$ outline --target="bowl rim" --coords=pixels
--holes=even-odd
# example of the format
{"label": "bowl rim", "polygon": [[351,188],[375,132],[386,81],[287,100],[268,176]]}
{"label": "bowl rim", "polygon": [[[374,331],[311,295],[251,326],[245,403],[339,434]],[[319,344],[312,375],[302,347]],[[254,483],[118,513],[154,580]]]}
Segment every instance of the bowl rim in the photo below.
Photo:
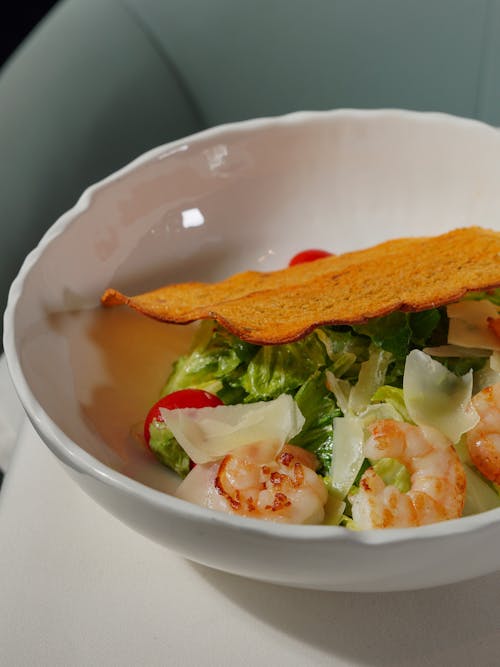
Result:
{"label": "bowl rim", "polygon": [[275,523],[217,512],[191,503],[155,489],[110,468],[82,448],[62,431],[44,410],[33,394],[24,375],[17,351],[14,318],[27,276],[48,247],[91,206],[94,196],[100,191],[144,165],[166,157],[180,150],[185,150],[190,144],[239,133],[253,133],[262,129],[327,120],[334,122],[353,119],[372,120],[404,119],[410,122],[451,124],[463,129],[491,132],[496,137],[500,136],[497,129],[481,121],[440,112],[389,108],[375,109],[352,109],[348,108],[322,111],[298,111],[278,116],[263,117],[218,125],[150,149],[106,177],[87,187],[72,208],[62,214],[44,234],[35,248],[28,254],[10,288],[4,318],[4,349],[8,367],[16,392],[34,428],[51,451],[64,463],[77,472],[85,474],[162,510],[175,513],[182,519],[200,521],[206,524],[218,525],[277,540],[290,540],[327,543],[346,542],[371,547],[405,543],[468,534],[500,525],[500,508],[461,518],[414,528],[353,531],[339,526],[317,525],[298,525]]}

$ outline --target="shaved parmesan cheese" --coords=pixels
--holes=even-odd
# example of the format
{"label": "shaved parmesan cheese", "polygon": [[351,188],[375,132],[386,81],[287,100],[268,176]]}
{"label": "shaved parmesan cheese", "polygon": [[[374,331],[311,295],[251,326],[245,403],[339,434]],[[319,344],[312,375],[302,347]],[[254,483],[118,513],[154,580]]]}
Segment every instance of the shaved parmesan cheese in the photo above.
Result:
{"label": "shaved parmesan cheese", "polygon": [[452,357],[456,358],[473,357],[489,357],[492,350],[476,348],[469,348],[457,345],[449,344],[433,347],[423,348],[423,352],[431,356],[438,357]]}
{"label": "shaved parmesan cheese", "polygon": [[341,499],[345,498],[354,482],[364,460],[364,433],[362,421],[353,415],[334,419],[333,428],[333,442],[332,461],[330,475],[332,489]]}
{"label": "shaved parmesan cheese", "polygon": [[333,443],[332,460],[330,473],[331,487],[339,498],[345,498],[352,486],[357,476],[365,457],[365,442],[367,438],[367,430],[369,425],[378,420],[390,419],[402,422],[402,417],[393,405],[386,402],[369,406],[359,415],[348,414],[344,417],[334,418],[333,435],[334,439]]}
{"label": "shaved parmesan cheese", "polygon": [[330,370],[326,370],[325,374],[326,378],[326,385],[329,391],[331,391],[334,395],[337,403],[343,414],[348,414],[349,398],[352,388],[352,387],[349,381],[337,378]]}
{"label": "shaved parmesan cheese", "polygon": [[378,388],[384,384],[387,368],[393,357],[389,352],[379,348],[374,348],[370,353],[369,359],[361,364],[358,380],[356,384],[352,389],[349,395],[348,404],[348,411],[354,414],[358,414],[364,410],[370,403],[372,397]]}
{"label": "shaved parmesan cheese", "polygon": [[491,356],[490,359],[490,366],[491,370],[500,373],[500,352],[495,351]]}
{"label": "shaved parmesan cheese", "polygon": [[305,421],[299,409],[291,396],[284,394],[272,401],[202,408],[188,408],[172,410],[161,409],[160,413],[166,425],[172,432],[177,441],[195,463],[207,463],[221,458],[240,447],[264,442],[266,447],[260,449],[266,462],[273,459],[285,443],[299,433]]}
{"label": "shaved parmesan cheese", "polygon": [[468,348],[481,348],[500,351],[500,339],[492,330],[489,325],[489,320],[499,318],[498,309],[492,302],[485,300],[473,301],[467,300],[458,303],[449,305],[447,311],[449,322],[448,343]]}
{"label": "shaved parmesan cheese", "polygon": [[378,389],[384,384],[387,368],[392,359],[392,354],[379,348],[373,348],[370,353],[369,359],[362,363],[357,383],[353,386],[346,380],[337,378],[331,371],[326,370],[326,386],[334,395],[338,405],[344,414],[356,415],[364,411],[370,403],[372,397]]}
{"label": "shaved parmesan cheese", "polygon": [[471,403],[473,377],[471,371],[462,377],[458,377],[444,366],[424,353],[418,350],[412,350],[406,360],[403,382],[404,397],[406,406],[411,419],[419,426],[432,426],[448,437],[453,443],[457,442],[462,434],[475,426],[480,418]]}
{"label": "shaved parmesan cheese", "polygon": [[473,376],[474,377],[473,386],[473,395],[486,388],[500,382],[500,372],[493,369],[493,362],[496,366],[496,361],[498,361],[497,353],[493,353],[483,368],[475,372]]}
{"label": "shaved parmesan cheese", "polygon": [[480,324],[481,322],[489,317],[498,317],[498,308],[492,302],[485,299],[479,300],[465,300],[447,305],[447,314],[449,318],[455,318],[465,320],[473,324]]}

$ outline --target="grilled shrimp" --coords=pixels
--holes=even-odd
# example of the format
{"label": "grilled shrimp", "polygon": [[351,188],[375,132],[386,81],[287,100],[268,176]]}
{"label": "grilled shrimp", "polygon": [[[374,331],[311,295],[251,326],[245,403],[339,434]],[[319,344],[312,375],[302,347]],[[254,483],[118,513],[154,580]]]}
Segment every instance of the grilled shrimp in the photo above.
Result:
{"label": "grilled shrimp", "polygon": [[324,508],[329,494],[320,476],[316,474],[317,461],[315,456],[301,448],[286,444],[272,461],[262,463],[258,445],[249,445],[241,448],[223,458],[221,462],[195,467],[189,474],[179,488],[177,495],[187,500],[222,511],[244,516],[279,522],[300,524],[304,523],[317,524],[324,520]]}
{"label": "grilled shrimp", "polygon": [[490,481],[500,484],[500,382],[482,390],[473,397],[472,403],[479,415],[480,421],[475,427],[466,434],[466,442],[470,457],[475,467]]}
{"label": "grilled shrimp", "polygon": [[387,486],[371,467],[361,477],[359,492],[350,497],[353,519],[360,529],[417,526],[460,517],[463,511],[466,483],[465,472],[458,456],[450,441],[434,428],[417,426],[388,419],[375,422],[370,426],[371,434],[365,446],[365,453],[368,458],[377,460],[386,457],[394,458],[407,467],[411,476],[411,488],[407,493],[403,493],[393,486]]}

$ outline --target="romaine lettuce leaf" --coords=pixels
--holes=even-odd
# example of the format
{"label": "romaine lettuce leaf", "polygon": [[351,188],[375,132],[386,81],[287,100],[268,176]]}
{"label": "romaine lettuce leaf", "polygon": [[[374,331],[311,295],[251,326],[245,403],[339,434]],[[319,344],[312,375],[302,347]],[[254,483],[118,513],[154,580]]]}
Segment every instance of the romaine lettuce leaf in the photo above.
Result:
{"label": "romaine lettuce leaf", "polygon": [[438,360],[449,370],[458,376],[464,376],[470,371],[477,372],[484,368],[488,359],[485,357],[465,357],[461,358],[457,357],[439,357]]}
{"label": "romaine lettuce leaf", "polygon": [[411,486],[410,475],[409,471],[403,464],[396,460],[391,458],[383,458],[372,462],[374,471],[381,477],[385,484],[395,486],[401,493],[405,493],[409,491]]}
{"label": "romaine lettuce leaf", "polygon": [[465,502],[463,515],[466,516],[486,511],[500,507],[500,497],[492,485],[474,468],[464,463],[464,469],[467,481]]}
{"label": "romaine lettuce leaf", "polygon": [[391,353],[395,359],[404,359],[407,355],[409,350],[416,346],[424,346],[440,323],[441,313],[437,308],[414,313],[394,312],[386,316],[374,319],[362,325],[356,325],[352,328],[358,333],[369,337],[374,344]]}
{"label": "romaine lettuce leaf", "polygon": [[369,351],[370,339],[365,336],[355,334],[350,327],[323,327],[318,329],[314,332],[323,344],[331,364],[330,369],[336,377],[356,381],[360,370],[361,363],[367,360],[369,355]]}
{"label": "romaine lettuce leaf", "polygon": [[343,516],[346,506],[346,502],[342,500],[335,494],[331,492],[328,486],[326,478],[325,481],[329,490],[328,499],[325,506],[325,517],[323,523],[325,525],[339,525],[344,515]]}
{"label": "romaine lettuce leaf", "polygon": [[175,471],[182,478],[186,477],[190,470],[190,458],[178,443],[174,436],[164,423],[154,420],[150,426],[150,437],[149,446],[158,459],[165,465]]}
{"label": "romaine lettuce leaf", "polygon": [[480,291],[470,292],[463,297],[463,300],[487,300],[491,302],[495,305],[500,307],[500,289],[494,289],[486,291]]}
{"label": "romaine lettuce leaf", "polygon": [[340,417],[342,413],[336,403],[334,396],[326,387],[325,373],[317,370],[303,385],[295,395],[295,400],[301,412],[305,418],[305,423],[300,433],[294,437],[291,443],[313,452],[320,462],[319,473],[325,475],[330,468],[332,454],[333,436],[332,424],[334,417]]}
{"label": "romaine lettuce leaf", "polygon": [[247,369],[241,380],[241,385],[247,393],[246,402],[272,399],[284,393],[294,393],[320,367],[324,367],[328,360],[324,346],[315,334],[311,334],[305,338],[290,344],[276,345],[272,346],[268,345],[260,347],[248,364]]}
{"label": "romaine lettuce leaf", "polygon": [[375,345],[391,353],[397,360],[406,356],[412,335],[412,331],[409,322],[407,313],[395,312],[385,316],[371,320],[365,324],[352,326],[355,332],[369,337]]}
{"label": "romaine lettuce leaf", "polygon": [[415,313],[405,313],[398,311],[370,321],[366,324],[356,325],[352,328],[358,333],[369,337],[372,343],[392,354],[393,359],[387,370],[386,383],[393,386],[401,387],[406,357],[411,350],[429,344],[436,336],[440,342],[446,334],[443,329],[442,314],[442,309],[431,309]]}
{"label": "romaine lettuce leaf", "polygon": [[[202,322],[195,337],[189,354],[180,357],[175,363],[171,374],[161,393],[163,395],[185,388],[199,388],[218,394],[224,390],[236,389],[240,386],[241,366],[249,362],[257,350],[258,346],[247,343],[234,336],[212,321],[208,320]],[[242,391],[236,391],[234,397],[235,402],[239,401]]]}
{"label": "romaine lettuce leaf", "polygon": [[432,336],[436,334],[442,318],[442,313],[440,309],[431,309],[423,311],[411,313],[408,314],[408,320],[411,331],[411,343],[415,346],[424,347]]}
{"label": "romaine lettuce leaf", "polygon": [[372,397],[371,400],[372,403],[387,403],[393,406],[400,415],[403,420],[410,423],[413,423],[408,413],[404,399],[404,393],[402,388],[395,387],[388,385],[384,385],[379,387]]}

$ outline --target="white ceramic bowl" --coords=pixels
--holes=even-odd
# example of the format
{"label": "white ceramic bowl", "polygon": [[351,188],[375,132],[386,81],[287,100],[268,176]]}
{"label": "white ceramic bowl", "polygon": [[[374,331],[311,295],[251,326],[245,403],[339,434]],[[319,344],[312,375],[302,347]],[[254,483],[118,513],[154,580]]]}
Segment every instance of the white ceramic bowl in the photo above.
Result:
{"label": "white ceramic bowl", "polygon": [[500,510],[416,529],[356,532],[336,527],[278,525],[216,513],[187,503],[170,495],[178,480],[156,462],[128,436],[130,425],[141,420],[166,376],[169,362],[185,347],[190,329],[163,325],[121,309],[99,309],[99,296],[108,285],[132,294],[173,281],[221,278],[237,270],[281,268],[297,250],[319,246],[339,253],[397,236],[435,234],[471,223],[500,229],[500,132],[477,122],[443,115],[394,111],[346,111],[305,113],[222,126],[156,149],[85,192],[75,207],[58,220],[26,260],[11,290],[5,321],[5,349],[14,384],[36,430],[82,488],[99,503],[136,530],[191,559],[219,569],[270,582],[328,590],[383,591],[433,586],[495,571],[500,545]]}

